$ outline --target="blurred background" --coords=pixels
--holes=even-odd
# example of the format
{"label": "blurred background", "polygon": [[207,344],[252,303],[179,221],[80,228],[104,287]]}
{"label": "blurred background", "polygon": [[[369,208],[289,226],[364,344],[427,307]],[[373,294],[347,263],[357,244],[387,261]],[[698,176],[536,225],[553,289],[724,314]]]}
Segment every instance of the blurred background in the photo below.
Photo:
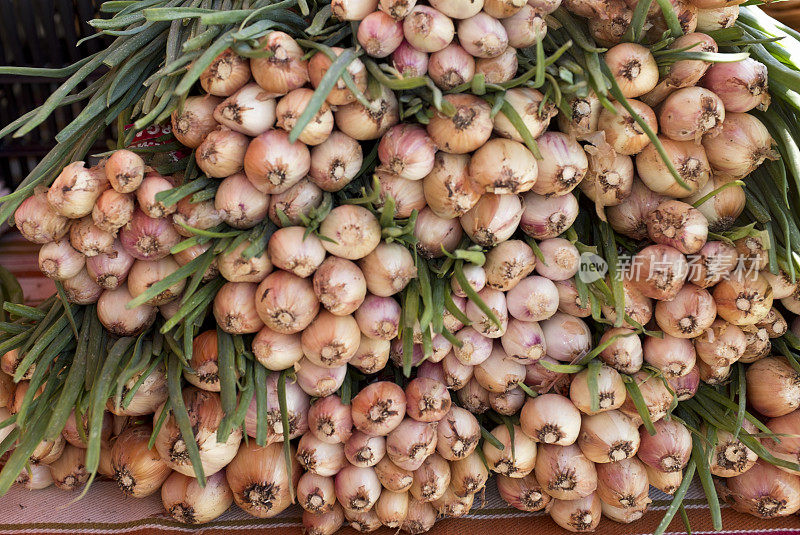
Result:
{"label": "blurred background", "polygon": [[[75,47],[80,40],[96,34],[86,21],[97,17],[100,0],[0,0],[0,65],[59,68],[69,65],[86,56],[105,48],[104,37],[91,39]],[[39,128],[21,138],[6,137],[0,140],[0,181],[6,188],[13,189],[55,144],[54,135],[71,121],[80,110],[78,105],[61,107]],[[39,77],[23,77],[0,74],[0,129],[23,114],[42,104],[63,80]]]}

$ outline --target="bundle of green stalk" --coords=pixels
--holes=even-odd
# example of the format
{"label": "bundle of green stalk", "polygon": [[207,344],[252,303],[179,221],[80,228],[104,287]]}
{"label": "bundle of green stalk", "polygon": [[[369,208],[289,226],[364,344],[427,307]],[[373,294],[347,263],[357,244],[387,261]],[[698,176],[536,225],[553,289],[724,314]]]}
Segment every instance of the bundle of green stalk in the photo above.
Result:
{"label": "bundle of green stalk", "polygon": [[[57,137],[63,141],[0,210],[31,241],[42,243],[41,270],[58,282],[59,296],[36,310],[7,304],[17,323],[3,324],[3,371],[10,403],[3,451],[13,450],[0,479],[2,493],[19,477],[26,485],[77,488],[98,473],[114,478],[126,494],[143,497],[160,490],[166,509],[181,522],[202,523],[221,515],[233,501],[253,516],[274,516],[298,500],[309,533],[333,533],[345,522],[364,532],[385,525],[416,533],[429,530],[438,515],[463,516],[493,471],[504,500],[525,511],[545,510],[566,530],[593,531],[604,516],[623,523],[638,520],[647,509],[649,485],[677,495],[658,532],[664,532],[697,470],[718,523],[719,505],[712,478],[734,507],[765,517],[793,514],[800,506],[797,470],[798,391],[797,346],[781,311],[797,313],[790,212],[768,194],[786,167],[761,161],[778,156],[751,109],[766,106],[766,77],[741,49],[777,52],[771,35],[711,32],[722,23],[701,19],[713,35],[693,33],[697,5],[667,5],[565,5],[581,17],[596,14],[588,29],[556,2],[334,2],[330,5],[202,2],[107,2],[102,8],[116,16],[94,23],[118,39],[110,50],[66,71],[12,70],[32,74],[76,73],[48,104],[2,131],[25,133],[60,105],[94,95],[80,118]],[[192,148],[191,156],[169,165],[148,158],[152,149],[117,150],[88,170],[79,160],[106,124],[135,122],[117,141],[124,148],[138,129],[169,118],[177,141],[157,149]],[[78,95],[66,96],[104,61],[112,70]],[[765,55],[762,59],[787,86],[794,75]],[[794,162],[791,145],[773,129],[786,162]],[[759,223],[745,225],[745,190]],[[592,262],[608,264],[608,275],[591,273]],[[724,84],[750,75],[756,82]]]}

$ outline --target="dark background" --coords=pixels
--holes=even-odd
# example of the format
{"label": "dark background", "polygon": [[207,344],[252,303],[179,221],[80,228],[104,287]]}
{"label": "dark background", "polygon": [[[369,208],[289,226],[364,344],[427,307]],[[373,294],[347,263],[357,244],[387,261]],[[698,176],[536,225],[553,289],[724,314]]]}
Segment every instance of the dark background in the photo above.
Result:
{"label": "dark background", "polygon": [[[85,22],[96,17],[101,0],[0,0],[0,65],[61,68],[105,47],[109,41],[104,38],[94,38],[76,47],[78,40],[97,33]],[[7,137],[0,140],[0,182],[12,190],[55,144],[54,136],[79,113],[84,103],[59,108],[39,127],[22,138]],[[24,77],[0,74],[0,128],[5,126],[26,112],[42,104],[63,80],[37,77]],[[78,86],[77,91],[85,87],[85,83]]]}

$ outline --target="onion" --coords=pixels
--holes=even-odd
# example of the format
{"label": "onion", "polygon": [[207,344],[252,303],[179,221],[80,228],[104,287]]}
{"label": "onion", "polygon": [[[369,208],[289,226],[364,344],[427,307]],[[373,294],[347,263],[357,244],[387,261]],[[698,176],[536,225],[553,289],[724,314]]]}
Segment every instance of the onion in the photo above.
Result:
{"label": "onion", "polygon": [[680,338],[694,338],[711,326],[714,320],[716,313],[722,311],[721,307],[715,305],[716,299],[712,298],[708,291],[691,284],[685,284],[672,301],[658,301],[655,308],[655,316],[658,326],[667,334]]}
{"label": "onion", "polygon": [[[697,17],[698,5],[687,0],[669,0],[672,9],[675,13],[678,19],[683,34],[687,34],[695,31],[697,24]],[[658,6],[651,6],[650,10],[648,14],[647,21],[651,25],[647,32],[647,38],[652,41],[660,39],[669,28],[669,26],[662,12]]]}
{"label": "onion", "polygon": [[378,170],[375,174],[379,181],[380,186],[378,198],[374,201],[373,206],[377,209],[382,209],[388,201],[390,196],[394,202],[394,219],[404,219],[410,217],[414,210],[420,211],[424,209],[426,202],[424,196],[422,181],[403,178]]}
{"label": "onion", "polygon": [[331,367],[338,367],[344,365],[355,353],[360,342],[361,335],[355,319],[348,315],[336,316],[325,310],[320,312],[314,320],[302,331],[301,340],[303,353],[310,362],[318,366]]}
{"label": "onion", "polygon": [[401,309],[395,300],[389,297],[383,298],[376,296],[370,294],[366,296],[363,302],[355,312],[354,316],[362,332],[367,336],[374,339],[391,340],[395,338],[398,333]]}
{"label": "onion", "polygon": [[[650,140],[641,127],[634,119],[632,115],[619,103],[614,103],[615,114],[604,108],[600,111],[597,128],[604,132],[606,140],[616,152],[625,155],[633,155],[639,153],[651,144]],[[650,107],[639,101],[631,99],[627,102],[653,131],[657,131],[657,124],[656,115]]]}
{"label": "onion", "polygon": [[[639,388],[652,421],[655,422],[663,418],[667,413],[673,402],[674,397],[661,379],[643,370],[635,373],[631,376]],[[619,411],[638,422],[642,421],[639,414],[630,396],[628,396]]]}
{"label": "onion", "polygon": [[658,82],[658,67],[654,58],[649,49],[636,43],[622,43],[611,48],[605,53],[604,59],[625,98],[635,98],[648,92],[654,88]]}
{"label": "onion", "polygon": [[55,280],[64,280],[75,276],[82,270],[85,264],[86,258],[83,254],[73,248],[66,238],[44,244],[39,251],[38,260],[39,269],[48,277]]}
{"label": "onion", "polygon": [[689,267],[688,281],[702,288],[708,288],[718,283],[722,278],[727,277],[736,265],[738,261],[738,256],[735,248],[720,241],[708,241],[700,250]]}
{"label": "onion", "polygon": [[519,197],[515,195],[506,195],[484,194],[469,212],[461,216],[460,220],[465,233],[475,242],[484,246],[492,246],[508,239],[515,231],[521,219],[523,210]]}
{"label": "onion", "polygon": [[386,57],[396,50],[402,42],[404,37],[401,23],[382,11],[375,11],[365,16],[359,25],[357,33],[357,39],[368,55],[375,57],[382,58]]}
{"label": "onion", "polygon": [[257,314],[270,329],[283,334],[291,334],[299,332],[306,328],[316,316],[319,309],[319,303],[314,293],[311,281],[296,276],[290,273],[278,270],[268,275],[259,285],[255,292],[255,306]]}
{"label": "onion", "polygon": [[[691,141],[675,141],[663,136],[658,136],[661,142],[679,176],[685,182],[689,189],[682,187],[675,179],[664,163],[653,144],[646,146],[636,157],[636,165],[638,174],[646,186],[657,193],[678,198],[687,197],[703,187],[709,180],[713,167],[709,163],[704,145],[700,146]],[[705,139],[715,139],[724,135],[714,137]]]}
{"label": "onion", "polygon": [[115,440],[111,452],[111,467],[113,471],[113,477],[122,492],[127,496],[138,498],[146,497],[158,491],[161,486],[172,472],[166,462],[159,457],[159,453],[148,445],[153,429],[148,425],[138,425],[125,429]]}
{"label": "onion", "polygon": [[295,364],[295,372],[297,376],[297,383],[304,392],[314,397],[323,397],[332,394],[343,384],[347,370],[346,366],[335,368],[320,367],[315,365],[308,360],[304,358]]}
{"label": "onion", "polygon": [[[292,225],[298,225],[302,224],[302,216],[309,216],[311,210],[319,206],[323,200],[323,194],[321,189],[313,182],[305,178],[281,194],[276,194],[269,197],[269,217],[271,221],[277,225],[282,225],[277,213],[278,209],[282,211]],[[313,165],[313,152],[312,154],[312,167]]]}
{"label": "onion", "polygon": [[647,297],[664,301],[673,299],[683,286],[688,273],[688,264],[684,256],[677,250],[667,245],[651,245],[643,249],[633,257],[631,267],[626,275],[634,284],[637,290]]}
{"label": "onion", "polygon": [[529,150],[521,143],[511,140],[496,138],[488,141],[473,154],[469,166],[470,178],[474,183],[485,191],[497,194],[512,194],[521,193],[529,190],[537,183],[538,169],[537,161]]}
{"label": "onion", "polygon": [[216,106],[213,116],[216,121],[234,131],[250,136],[257,136],[267,131],[274,125],[276,116],[276,107],[275,94],[264,90],[255,83],[248,83]]}
{"label": "onion", "polygon": [[631,374],[636,372],[641,368],[643,361],[643,351],[641,339],[630,329],[622,327],[620,328],[611,328],[604,332],[600,340],[599,345],[607,344],[614,336],[618,337],[609,343],[599,355],[601,360],[621,373]]}
{"label": "onion", "polygon": [[648,235],[655,242],[673,247],[685,254],[691,254],[699,252],[706,242],[708,231],[708,222],[705,217],[700,211],[688,204],[677,200],[668,200],[663,202],[647,216]]}
{"label": "onion", "polygon": [[214,59],[210,65],[201,73],[200,78],[201,85],[205,91],[213,95],[220,96],[228,96],[234,93],[245,84],[249,80],[250,76],[249,62],[247,58],[241,57],[230,49],[226,49]]}
{"label": "onion", "polygon": [[[665,334],[663,338],[646,337],[643,344],[644,354],[644,361],[661,371],[666,378],[680,377],[689,373],[695,365],[697,354],[695,348],[690,340],[675,337]],[[705,333],[697,338],[698,342]]]}
{"label": "onion", "polygon": [[75,304],[81,305],[85,305],[97,302],[103,291],[103,288],[99,286],[89,274],[86,269],[82,269],[78,274],[68,279],[61,281],[68,301]]}
{"label": "onion", "polygon": [[387,455],[393,463],[403,469],[413,471],[418,469],[427,457],[435,451],[437,437],[436,432],[437,422],[429,423],[419,422],[410,418],[405,418],[387,435]]}
{"label": "onion", "polygon": [[[222,99],[209,95],[188,97],[181,106],[172,113],[171,118],[172,132],[180,143],[192,149],[199,147],[207,135],[218,126],[213,116],[215,108],[221,103]],[[135,181],[128,185],[131,177],[123,178],[116,172],[121,189],[117,191],[132,192],[139,186]],[[135,188],[132,183],[136,183]]]}
{"label": "onion", "polygon": [[554,281],[559,294],[559,311],[578,317],[587,317],[591,314],[589,306],[588,299],[583,303],[578,293],[575,283],[574,278],[558,281]]}
{"label": "onion", "polygon": [[406,124],[391,127],[380,141],[378,148],[378,156],[382,164],[380,168],[402,178],[413,180],[420,180],[430,173],[434,165],[435,146],[424,130],[418,126]]}
{"label": "onion", "polygon": [[257,360],[267,369],[277,371],[290,368],[301,359],[303,355],[299,336],[292,334],[285,334],[276,332],[265,326],[256,335],[253,340],[252,345],[253,353]]}
{"label": "onion", "polygon": [[459,399],[464,406],[472,413],[479,414],[486,412],[490,408],[489,401],[489,392],[479,384],[477,380],[473,377],[474,366],[465,365],[450,355],[447,355],[442,362],[442,366],[445,376],[446,383],[451,390],[457,390]]}
{"label": "onion", "polygon": [[639,180],[634,179],[629,196],[623,203],[608,208],[605,212],[609,223],[615,231],[636,240],[640,240],[647,237],[647,220],[649,215],[663,200],[662,196],[652,191]]}
{"label": "onion", "polygon": [[725,500],[737,511],[748,513],[761,518],[772,518],[792,515],[800,508],[800,477],[782,471],[778,468],[760,459],[751,469],[740,475],[726,479],[724,485],[720,484],[718,490]]}
{"label": "onion", "polygon": [[101,230],[94,224],[92,218],[87,216],[79,220],[74,220],[70,228],[70,234],[69,239],[72,246],[86,256],[90,257],[105,253],[111,253],[114,242],[114,234]]}
{"label": "onion", "polygon": [[[158,260],[152,261],[135,261],[130,269],[127,286],[131,296],[137,297],[147,291],[152,285],[177,271],[180,267],[171,255]],[[185,286],[186,280],[182,278],[150,299],[146,303],[153,306],[159,306],[179,297]]]}
{"label": "onion", "polygon": [[374,12],[377,8],[378,4],[377,0],[335,0],[332,4],[333,15],[338,19],[344,21],[348,20],[353,21],[359,21],[363,19],[370,13]]}
{"label": "onion", "polygon": [[572,225],[579,213],[577,200],[574,195],[569,194],[565,195],[548,197],[539,195],[533,192],[527,192],[523,200],[524,209],[520,223],[520,228],[528,235],[539,240],[555,238]]}
{"label": "onion", "polygon": [[532,189],[537,194],[547,196],[559,196],[567,194],[575,188],[585,176],[588,169],[588,161],[585,151],[575,140],[560,132],[549,131],[544,133],[538,138],[537,143],[543,158],[539,163],[539,172],[537,180]]}
{"label": "onion", "polygon": [[582,97],[575,96],[567,100],[566,103],[570,112],[569,114],[559,113],[557,117],[558,126],[561,131],[575,137],[580,140],[584,139],[591,134],[597,131],[601,105],[599,100],[593,92],[589,92],[588,96]]}
{"label": "onion", "polygon": [[[734,435],[719,428],[716,432],[716,443],[713,449],[708,452],[711,473],[718,477],[734,477],[742,474],[754,466],[758,459],[757,454],[748,448]],[[750,434],[758,433],[754,424],[748,421],[744,421],[742,426],[744,431]]]}
{"label": "onion", "polygon": [[[311,89],[301,88],[292,91],[279,100],[276,109],[277,118],[276,125],[289,133],[293,130],[298,120],[307,107],[314,93]],[[308,145],[317,145],[325,141],[330,135],[333,129],[334,122],[333,115],[328,104],[324,102],[297,137],[299,141]]]}
{"label": "onion", "polygon": [[440,499],[448,489],[451,475],[448,461],[436,453],[431,453],[422,463],[419,468],[414,471],[414,477],[409,492],[415,499],[426,502],[432,502]]}
{"label": "onion", "polygon": [[148,304],[140,305],[130,310],[126,306],[133,298],[125,285],[113,290],[104,290],[97,302],[97,315],[104,327],[113,334],[120,336],[136,336],[148,328],[155,320],[157,311],[155,307]]}
{"label": "onion", "polygon": [[697,26],[696,30],[706,32],[710,32],[716,30],[728,28],[734,25],[738,18],[739,12],[739,5],[734,5],[715,8],[702,9],[698,9],[697,16]]}
{"label": "onion", "polygon": [[471,55],[481,58],[491,58],[496,57],[503,53],[508,45],[508,37],[505,29],[498,20],[486,12],[480,12],[473,16],[458,21],[458,37],[461,44]]}
{"label": "onion", "polygon": [[403,21],[403,28],[405,39],[417,50],[430,53],[442,50],[453,40],[455,28],[451,19],[436,9],[426,6],[417,5],[406,15]]}
{"label": "onion", "polygon": [[209,133],[201,144],[196,149],[195,156],[198,167],[209,177],[222,178],[232,175],[242,170],[246,151],[250,141],[248,137],[241,133],[225,126],[221,126]]}
{"label": "onion", "polygon": [[484,0],[434,0],[429,3],[437,9],[449,17],[456,19],[463,19],[471,17],[480,12],[484,5]]}
{"label": "onion", "polygon": [[[221,402],[218,394],[191,387],[185,387],[182,395],[190,420],[193,424],[195,438],[200,454],[200,461],[205,474],[210,476],[226,467],[236,455],[242,438],[241,428],[234,428],[225,442],[218,442],[217,435],[219,424],[223,417]],[[169,411],[155,439],[155,447],[161,457],[171,469],[193,477],[195,468],[189,457],[186,444],[181,433],[172,410],[162,405],[154,416],[154,422],[158,421],[161,411],[165,410]],[[226,470],[230,477],[230,465]]]}
{"label": "onion", "polygon": [[432,53],[429,58],[428,73],[431,78],[438,87],[444,90],[450,90],[465,83],[469,83],[475,74],[475,60],[473,56],[456,43],[451,43],[441,50]]}
{"label": "onion", "polygon": [[569,389],[569,397],[575,407],[585,414],[590,415],[617,409],[623,405],[626,397],[626,389],[620,373],[613,368],[606,366],[601,366],[597,372],[596,378],[597,384],[597,410],[592,409],[592,394],[589,388],[589,372],[585,369],[574,376]]}
{"label": "onion", "polygon": [[[711,63],[700,60],[685,59],[676,61],[669,66],[669,70],[665,78],[649,93],[643,96],[642,100],[649,105],[654,107],[660,103],[676,89],[694,86],[698,83],[709,67]],[[708,35],[701,33],[689,33],[678,37],[667,47],[672,50],[687,50],[693,52],[710,52],[715,53],[719,50],[716,41]],[[699,20],[704,10],[700,9],[699,14]],[[702,31],[706,29],[697,28]]]}
{"label": "onion", "polygon": [[588,144],[585,149],[589,155],[589,168],[584,180],[580,183],[579,187],[595,204],[599,211],[604,207],[617,205],[625,201],[630,194],[634,178],[633,165],[632,159],[628,156],[615,153],[608,144],[604,144],[604,148],[600,149]]}
{"label": "onion", "polygon": [[[547,30],[547,25],[544,18],[546,14],[542,11],[533,7],[528,3],[515,13],[509,17],[501,19],[501,23],[505,29],[507,34],[510,47],[519,48],[526,48],[533,45],[538,41],[545,37]],[[510,90],[507,95],[514,91]]]}
{"label": "onion", "polygon": [[218,325],[226,332],[233,334],[257,333],[264,325],[259,315],[256,300],[257,287],[255,283],[241,282],[227,282],[220,289],[214,299],[213,312]]}
{"label": "onion", "polygon": [[382,242],[359,262],[359,266],[366,280],[366,285],[369,292],[380,297],[388,297],[402,291],[411,280],[416,277],[417,271],[412,255],[405,247],[397,243],[388,243]]}
{"label": "onion", "polygon": [[682,471],[688,462],[691,454],[692,446],[692,437],[688,429],[682,424],[673,420],[661,420],[654,423],[656,434],[652,436],[644,430],[640,433],[641,443],[638,454],[639,459],[653,468],[665,472]]}
{"label": "onion", "polygon": [[769,417],[777,417],[786,415],[797,409],[800,404],[800,397],[798,393],[800,389],[800,375],[789,364],[785,358],[770,356],[759,360],[748,367],[746,372],[747,384],[747,396],[752,407],[762,414]]}
{"label": "onion", "polygon": [[[477,60],[476,65],[476,73],[483,74],[486,83],[500,84],[512,80],[517,72],[518,68],[517,50],[512,47],[507,47],[503,53],[493,58],[482,58]],[[545,109],[549,112],[549,108],[546,105]]]}
{"label": "onion", "polygon": [[425,207],[419,213],[415,222],[414,235],[418,240],[416,246],[417,252],[426,258],[436,258],[444,256],[442,249],[449,252],[455,251],[461,241],[463,233],[459,220],[442,218],[435,214],[429,207]]}
{"label": "onion", "polygon": [[343,205],[333,209],[321,224],[319,230],[321,234],[336,242],[323,241],[323,247],[331,254],[351,260],[355,260],[365,257],[377,247],[381,240],[380,224],[374,215],[367,209],[359,206],[349,205]]}
{"label": "onion", "polygon": [[599,464],[617,462],[634,456],[640,448],[640,439],[636,422],[619,410],[611,410],[592,415],[583,415],[580,433],[577,440],[577,444],[583,454],[591,461]]}
{"label": "onion", "polygon": [[109,187],[109,183],[105,176],[104,170],[95,168],[87,169],[83,166],[83,162],[73,162],[65,167],[52,183],[47,192],[47,201],[52,209],[62,216],[77,219],[91,214],[95,204],[100,195]]}
{"label": "onion", "polygon": [[70,220],[54,211],[42,196],[34,195],[24,200],[14,212],[14,224],[25,239],[33,243],[44,244],[61,239],[70,229]]}
{"label": "onion", "polygon": [[132,195],[120,193],[113,189],[108,189],[101,194],[95,204],[92,211],[92,219],[97,227],[101,230],[107,232],[114,233],[121,227],[129,222],[134,210],[134,199]]}
{"label": "onion", "polygon": [[220,516],[229,508],[233,501],[233,496],[224,474],[220,472],[207,478],[205,487],[201,487],[196,479],[174,472],[164,481],[161,490],[162,504],[171,517],[180,522],[187,524],[201,524],[206,523]]}
{"label": "onion", "polygon": [[535,469],[536,478],[546,493],[554,498],[570,500],[577,499],[591,495],[597,487],[597,474],[593,463],[584,456],[576,445],[562,446],[547,444],[541,444],[538,448]]}
{"label": "onion", "polygon": [[613,463],[603,463],[597,465],[598,481],[597,495],[605,504],[620,508],[640,510],[648,505],[651,501],[649,497],[649,484],[645,465],[636,458],[631,458]]}
{"label": "onion", "polygon": [[[297,438],[309,431],[309,422],[307,417],[310,401],[309,396],[297,382],[286,382],[285,387],[285,392],[287,408],[286,415],[288,423],[288,435],[290,439]],[[267,444],[284,441],[283,413],[280,408],[279,403],[280,392],[279,387],[279,373],[274,372],[267,375],[265,383],[267,409],[266,417],[263,421],[266,428],[266,440]],[[247,433],[251,437],[255,437],[257,433],[257,402],[254,398],[249,405],[244,422]]]}
{"label": "onion", "polygon": [[208,200],[195,203],[191,201],[193,195],[188,195],[177,202],[177,212],[173,216],[173,225],[176,231],[183,236],[188,237],[194,236],[193,232],[186,229],[183,225],[204,230],[210,229],[222,222],[222,215],[215,209],[214,200]]}
{"label": "onion", "polygon": [[541,328],[545,338],[548,356],[562,362],[570,362],[585,355],[591,349],[591,335],[588,327],[583,320],[558,312],[550,318],[540,323]]}
{"label": "onion", "polygon": [[253,77],[260,87],[270,93],[277,95],[283,95],[294,89],[304,86],[309,79],[307,62],[303,58],[305,53],[292,37],[282,31],[271,31],[260,43],[262,48],[271,52],[270,57],[260,58],[253,58],[250,63]]}
{"label": "onion", "polygon": [[[427,72],[429,58],[427,53],[416,49],[408,41],[404,40],[392,54],[392,63],[394,67],[399,73],[405,77],[413,77],[424,76]],[[414,0],[397,0],[396,6],[403,5],[404,8],[412,9],[417,2]],[[384,10],[397,19],[403,18],[392,15],[392,11]],[[395,0],[384,0],[384,2]]]}
{"label": "onion", "polygon": [[476,451],[461,459],[451,462],[451,488],[456,496],[463,497],[474,494],[483,489],[488,479],[488,471],[481,457]]}
{"label": "onion", "polygon": [[149,217],[142,211],[137,209],[133,214],[130,223],[120,230],[119,239],[125,251],[135,258],[141,260],[159,260],[169,255],[170,249],[180,241],[180,237],[167,219],[157,219]]}
{"label": "onion", "polygon": [[767,77],[768,77],[767,69],[765,65],[751,58],[747,58],[738,62],[730,63],[714,63],[708,70],[702,80],[702,85],[716,94],[724,104],[726,112],[747,112],[754,108],[761,110],[766,110],[770,102]]}
{"label": "onion", "polygon": [[301,180],[308,172],[310,168],[310,152],[306,145],[298,141],[290,142],[288,133],[281,130],[268,130],[251,141],[244,157],[244,170],[249,181],[262,193],[280,193],[284,192]]}
{"label": "onion", "polygon": [[[145,166],[143,159],[134,152],[125,149],[121,149],[113,152],[106,162],[104,170],[107,179],[114,190],[120,193],[132,193],[138,188],[142,181],[144,176]],[[187,98],[187,103],[192,100]],[[192,104],[187,104],[190,108]]]}
{"label": "onion", "polygon": [[261,447],[252,440],[241,446],[236,456],[226,468],[226,478],[237,505],[249,514],[261,518],[270,518],[285,510],[292,502],[292,491],[289,486],[296,486],[301,473],[293,454],[291,464],[287,468],[283,453],[284,449],[282,444],[273,444]]}
{"label": "onion", "polygon": [[779,156],[772,147],[774,142],[765,125],[758,119],[751,114],[730,112],[726,116],[720,135],[703,139],[703,146],[709,156],[710,166],[716,176],[722,179],[731,180],[744,178],[757,168],[766,159],[774,160]]}
{"label": "onion", "polygon": [[483,453],[489,469],[499,474],[515,478],[523,478],[532,472],[537,464],[537,444],[523,432],[519,426],[513,426],[513,436],[506,425],[500,425],[491,430],[491,435],[505,447],[499,449],[491,442],[485,441],[483,445]]}
{"label": "onion", "polygon": [[726,320],[735,325],[749,325],[757,323],[767,315],[772,307],[773,297],[773,289],[763,276],[759,275],[755,277],[746,273],[743,269],[735,269],[730,276],[720,282],[715,286],[713,296],[719,315]]}
{"label": "onion", "polygon": [[[310,80],[313,87],[318,87],[323,77],[332,64],[331,60],[324,52],[318,52],[312,56],[308,65]],[[340,76],[334,87],[327,96],[326,100],[330,105],[337,106],[353,103],[356,99],[355,95],[347,88]],[[355,59],[348,66],[346,70],[353,80],[357,88],[361,91],[365,91],[367,83],[366,69],[363,63],[359,59]],[[334,46],[331,50],[338,56],[345,50]]]}
{"label": "onion", "polygon": [[267,252],[274,266],[304,278],[310,276],[323,263],[326,253],[319,238],[312,234],[306,235],[306,228],[299,226],[291,226],[279,229],[273,233],[269,240]]}
{"label": "onion", "polygon": [[368,98],[369,108],[365,107],[362,103],[357,101],[343,106],[339,106],[335,112],[335,124],[340,130],[352,138],[360,141],[380,138],[392,126],[399,122],[399,111],[397,98],[392,91],[384,86],[380,86],[382,91],[373,98]]}
{"label": "onion", "polygon": [[528,398],[520,414],[520,423],[523,432],[537,442],[562,446],[573,444],[577,438],[580,430],[581,417],[579,412],[568,398],[555,394],[545,394],[535,398]]}
{"label": "onion", "polygon": [[673,92],[662,104],[659,115],[659,124],[663,133],[671,139],[679,141],[693,141],[698,142],[705,136],[713,137],[720,133],[725,116],[726,109],[721,98],[713,92],[699,87],[687,87]]}
{"label": "onion", "polygon": [[266,217],[270,197],[257,190],[243,173],[238,173],[224,179],[219,186],[214,200],[216,209],[224,222],[233,227],[241,229],[251,228]]}
{"label": "onion", "polygon": [[491,136],[493,125],[490,116],[491,108],[484,100],[476,96],[468,94],[450,94],[443,98],[454,106],[456,111],[452,117],[448,117],[437,111],[430,120],[427,127],[427,132],[439,149],[445,152],[455,154],[464,154],[480,148]]}

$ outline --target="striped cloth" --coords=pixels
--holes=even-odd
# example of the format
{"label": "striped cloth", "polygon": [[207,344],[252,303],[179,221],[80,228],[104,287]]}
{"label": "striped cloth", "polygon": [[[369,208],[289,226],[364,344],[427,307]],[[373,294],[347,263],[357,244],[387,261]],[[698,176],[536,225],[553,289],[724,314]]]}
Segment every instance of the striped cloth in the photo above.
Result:
{"label": "striped cloth", "polygon": [[[234,534],[269,530],[269,535],[287,535],[301,533],[301,510],[294,506],[273,519],[258,519],[251,517],[234,506],[217,520],[199,527],[186,526],[172,520],[164,511],[159,494],[142,499],[125,498],[112,481],[98,481],[81,501],[72,503],[78,493],[70,493],[53,488],[32,491],[16,486],[0,499],[0,534],[43,534],[106,533],[139,535],[172,534],[191,532],[207,534],[216,533]],[[525,513],[509,507],[498,495],[494,481],[490,481],[483,500],[477,498],[470,514],[462,518],[439,520],[431,531],[431,535],[468,535],[479,533],[510,535],[562,535],[566,533],[544,513]],[[9,232],[0,239],[0,262],[18,277],[29,302],[39,302],[56,292],[52,282],[39,274],[37,260],[38,246],[27,242],[17,232]],[[724,534],[742,534],[800,535],[800,516],[762,521],[724,507],[723,514]],[[670,497],[653,489],[651,508],[643,518],[626,526],[603,518],[596,532],[605,535],[651,535],[670,503]],[[694,534],[715,533],[701,487],[691,487],[684,503]],[[668,531],[675,534],[685,533],[684,525],[677,514]],[[393,535],[395,530],[383,529],[376,532],[380,535]],[[349,528],[342,533],[350,535],[356,533]]]}
{"label": "striped cloth", "polygon": [[[31,534],[112,533],[142,535],[192,532],[233,534],[269,530],[269,535],[299,534],[301,527],[301,510],[295,505],[274,519],[255,519],[234,506],[217,520],[199,527],[188,526],[175,522],[164,512],[159,494],[141,499],[125,498],[112,481],[98,481],[81,501],[72,503],[77,494],[51,488],[34,491],[15,486],[0,502],[0,534]],[[500,498],[491,479],[484,500],[477,499],[470,515],[456,519],[441,519],[429,533],[433,535],[465,535],[477,533],[556,535],[567,534],[544,513],[524,513],[508,507]],[[765,521],[724,508],[723,512],[724,534],[766,534],[779,535],[800,534],[800,516]],[[644,518],[626,526],[606,519],[601,520],[597,533],[605,535],[644,535],[652,533],[669,504],[669,496],[654,490],[651,495],[653,505]],[[693,486],[687,495],[685,503],[693,534],[712,533],[711,519],[700,486]],[[668,530],[672,534],[686,533],[682,522],[677,516]],[[393,535],[395,530],[383,529],[376,532],[380,535]],[[345,535],[352,535],[355,531],[348,529],[341,531]]]}

